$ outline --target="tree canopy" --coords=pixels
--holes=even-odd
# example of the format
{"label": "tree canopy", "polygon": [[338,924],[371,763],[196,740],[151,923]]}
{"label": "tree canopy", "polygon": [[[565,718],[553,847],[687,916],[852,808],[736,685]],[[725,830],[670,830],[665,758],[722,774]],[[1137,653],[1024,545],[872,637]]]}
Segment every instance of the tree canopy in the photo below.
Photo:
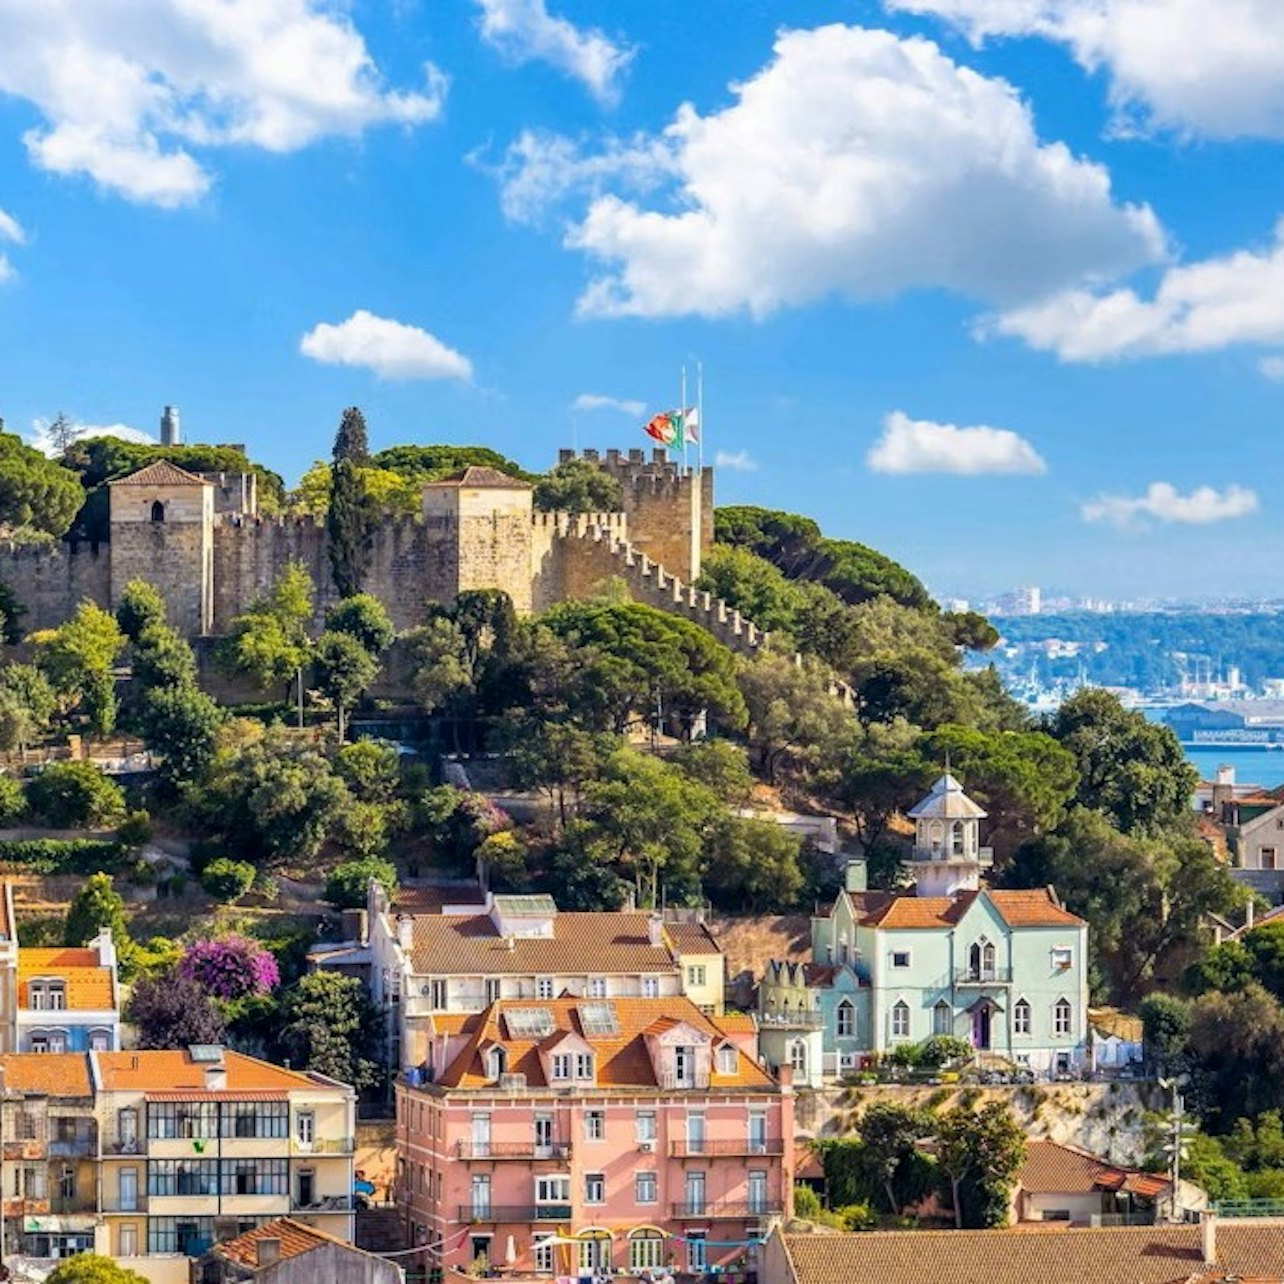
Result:
{"label": "tree canopy", "polygon": [[573,459],[559,463],[536,483],[533,496],[534,508],[545,511],[577,513],[586,512],[619,512],[623,505],[623,489],[619,480],[591,462],[583,459]]}
{"label": "tree canopy", "polygon": [[75,476],[37,450],[25,444],[17,435],[0,431],[0,534],[8,538],[21,538],[26,534],[60,537],[66,532],[84,499],[84,491]]}

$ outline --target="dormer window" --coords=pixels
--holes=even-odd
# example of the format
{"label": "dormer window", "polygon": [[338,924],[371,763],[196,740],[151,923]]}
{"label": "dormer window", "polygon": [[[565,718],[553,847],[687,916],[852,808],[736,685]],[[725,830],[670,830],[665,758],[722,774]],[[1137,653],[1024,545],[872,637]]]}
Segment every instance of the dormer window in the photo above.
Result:
{"label": "dormer window", "polygon": [[718,1049],[718,1073],[724,1075],[731,1075],[736,1072],[737,1056],[736,1049],[730,1045],[724,1045]]}
{"label": "dormer window", "polygon": [[29,995],[30,1007],[35,1010],[64,1010],[66,1006],[65,982],[59,980],[40,980],[29,983]]}
{"label": "dormer window", "polygon": [[579,1080],[590,1081],[594,1080],[594,1057],[592,1053],[578,1053],[575,1059],[575,1077]]}
{"label": "dormer window", "polygon": [[488,1078],[492,1081],[496,1081],[505,1073],[506,1065],[506,1054],[504,1048],[494,1047],[489,1052],[487,1056]]}
{"label": "dormer window", "polygon": [[552,1079],[556,1081],[568,1081],[572,1078],[573,1058],[570,1053],[554,1053],[551,1058]]}

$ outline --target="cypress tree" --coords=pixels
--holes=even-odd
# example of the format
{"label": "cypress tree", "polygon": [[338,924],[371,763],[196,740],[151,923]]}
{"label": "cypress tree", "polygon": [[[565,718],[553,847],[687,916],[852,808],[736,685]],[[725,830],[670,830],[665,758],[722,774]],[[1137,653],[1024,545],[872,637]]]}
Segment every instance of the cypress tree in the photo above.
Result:
{"label": "cypress tree", "polygon": [[364,579],[374,516],[363,486],[360,470],[369,464],[369,455],[365,420],[359,408],[350,406],[343,413],[334,444],[331,475],[331,492],[327,518],[328,543],[333,578],[338,595],[342,599],[360,593]]}

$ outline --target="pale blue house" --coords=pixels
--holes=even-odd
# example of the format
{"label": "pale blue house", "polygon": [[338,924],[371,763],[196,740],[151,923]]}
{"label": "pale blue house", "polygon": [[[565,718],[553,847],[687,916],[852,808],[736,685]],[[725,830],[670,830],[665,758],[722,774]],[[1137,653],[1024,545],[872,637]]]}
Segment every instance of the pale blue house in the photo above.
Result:
{"label": "pale blue house", "polygon": [[792,1064],[796,1082],[813,1084],[860,1067],[865,1056],[946,1033],[967,1040],[978,1054],[1043,1072],[1078,1068],[1089,1057],[1087,924],[1061,906],[1051,888],[1002,892],[981,887],[981,871],[992,862],[989,851],[979,845],[979,826],[985,815],[948,772],[908,815],[915,821],[916,837],[910,867],[916,879],[913,895],[865,891],[863,862],[848,866],[846,885],[829,911],[813,918],[810,964],[770,964],[760,989],[761,1049],[769,1065]]}

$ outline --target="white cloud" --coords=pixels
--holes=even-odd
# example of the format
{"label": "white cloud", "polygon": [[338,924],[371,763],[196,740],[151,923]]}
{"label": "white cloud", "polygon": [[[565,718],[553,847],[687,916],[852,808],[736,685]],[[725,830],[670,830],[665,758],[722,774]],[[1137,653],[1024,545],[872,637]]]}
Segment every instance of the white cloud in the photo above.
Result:
{"label": "white cloud", "polygon": [[472,362],[423,329],[374,315],[363,308],[339,324],[320,323],[301,338],[300,352],[321,363],[368,368],[383,379],[471,379]]}
{"label": "white cloud", "polygon": [[417,91],[386,90],[359,31],[337,6],[316,0],[140,0],[88,3],[83,0],[0,0],[0,92],[29,102],[44,120],[22,136],[30,157],[43,170],[88,176],[102,187],[135,201],[169,207],[196,201],[208,190],[212,177],[192,151],[231,144],[287,153],[331,135],[355,135],[378,122],[422,123],[438,115],[446,87],[441,73],[425,63],[425,84]]}
{"label": "white cloud", "polygon": [[[104,424],[94,424],[74,421],[73,441],[97,437],[113,437],[142,444],[156,444],[156,437],[124,423]],[[24,435],[28,443],[51,457],[59,453],[61,448],[54,443],[50,435],[51,420],[37,418],[32,421],[31,430]]]}
{"label": "white cloud", "polygon": [[1063,361],[1087,362],[1170,354],[1207,352],[1242,343],[1270,345],[1284,343],[1284,223],[1280,221],[1274,244],[1261,250],[1240,250],[1223,257],[1167,269],[1149,301],[1128,287],[1107,292],[1073,289],[1025,307],[1009,310],[982,324],[982,331],[1019,337],[1036,349],[1055,352]]}
{"label": "white cloud", "polygon": [[1258,363],[1258,369],[1263,376],[1271,381],[1278,382],[1284,381],[1284,355],[1270,355],[1261,358]]}
{"label": "white cloud", "polygon": [[944,473],[960,475],[1011,474],[1041,474],[1046,472],[1046,463],[1030,443],[1013,431],[986,426],[959,427],[953,424],[912,420],[899,410],[885,416],[882,435],[867,453],[866,461],[871,471],[893,474]]}
{"label": "white cloud", "polygon": [[614,193],[597,196],[567,241],[605,266],[580,299],[580,313],[602,315],[764,314],[834,293],[868,299],[915,287],[941,287],[992,301],[1021,302],[1087,280],[1108,279],[1163,257],[1164,237],[1150,208],[1114,203],[1106,168],[1075,157],[1063,143],[1040,143],[1029,108],[1010,85],[957,65],[926,39],[900,39],[886,31],[836,25],[778,34],[773,61],[734,90],[736,103],[707,117],[684,105],[665,133],[677,186],[662,208],[646,209]]}
{"label": "white cloud", "polygon": [[598,394],[582,393],[577,396],[572,404],[572,410],[590,412],[600,410],[612,410],[634,418],[640,418],[645,410],[645,402],[640,400],[622,399]]}
{"label": "white cloud", "polygon": [[24,244],[26,239],[24,231],[16,219],[5,211],[0,208],[0,240],[6,241],[20,245]]}
{"label": "white cloud", "polygon": [[597,29],[581,30],[566,19],[549,14],[545,0],[477,0],[481,10],[480,27],[483,38],[506,57],[517,63],[542,61],[582,82],[599,101],[610,104],[618,99],[619,82],[634,54],[634,49],[613,42]]}
{"label": "white cloud", "polygon": [[745,449],[737,452],[718,451],[715,456],[715,466],[732,471],[747,472],[757,471],[758,466]]}
{"label": "white cloud", "polygon": [[1284,25],[1277,0],[884,0],[889,9],[937,16],[955,25],[978,43],[988,36],[1036,36],[1067,44],[1076,60],[1088,71],[1107,70],[1118,129],[1126,132],[1159,127],[1212,137],[1259,136],[1284,139]]}
{"label": "white cloud", "polygon": [[1202,486],[1183,496],[1168,482],[1153,482],[1142,496],[1103,495],[1081,505],[1081,516],[1087,522],[1105,522],[1121,528],[1134,527],[1145,529],[1149,520],[1167,523],[1205,525],[1249,515],[1258,509],[1258,498],[1253,490],[1231,483],[1222,492],[1210,486]]}

